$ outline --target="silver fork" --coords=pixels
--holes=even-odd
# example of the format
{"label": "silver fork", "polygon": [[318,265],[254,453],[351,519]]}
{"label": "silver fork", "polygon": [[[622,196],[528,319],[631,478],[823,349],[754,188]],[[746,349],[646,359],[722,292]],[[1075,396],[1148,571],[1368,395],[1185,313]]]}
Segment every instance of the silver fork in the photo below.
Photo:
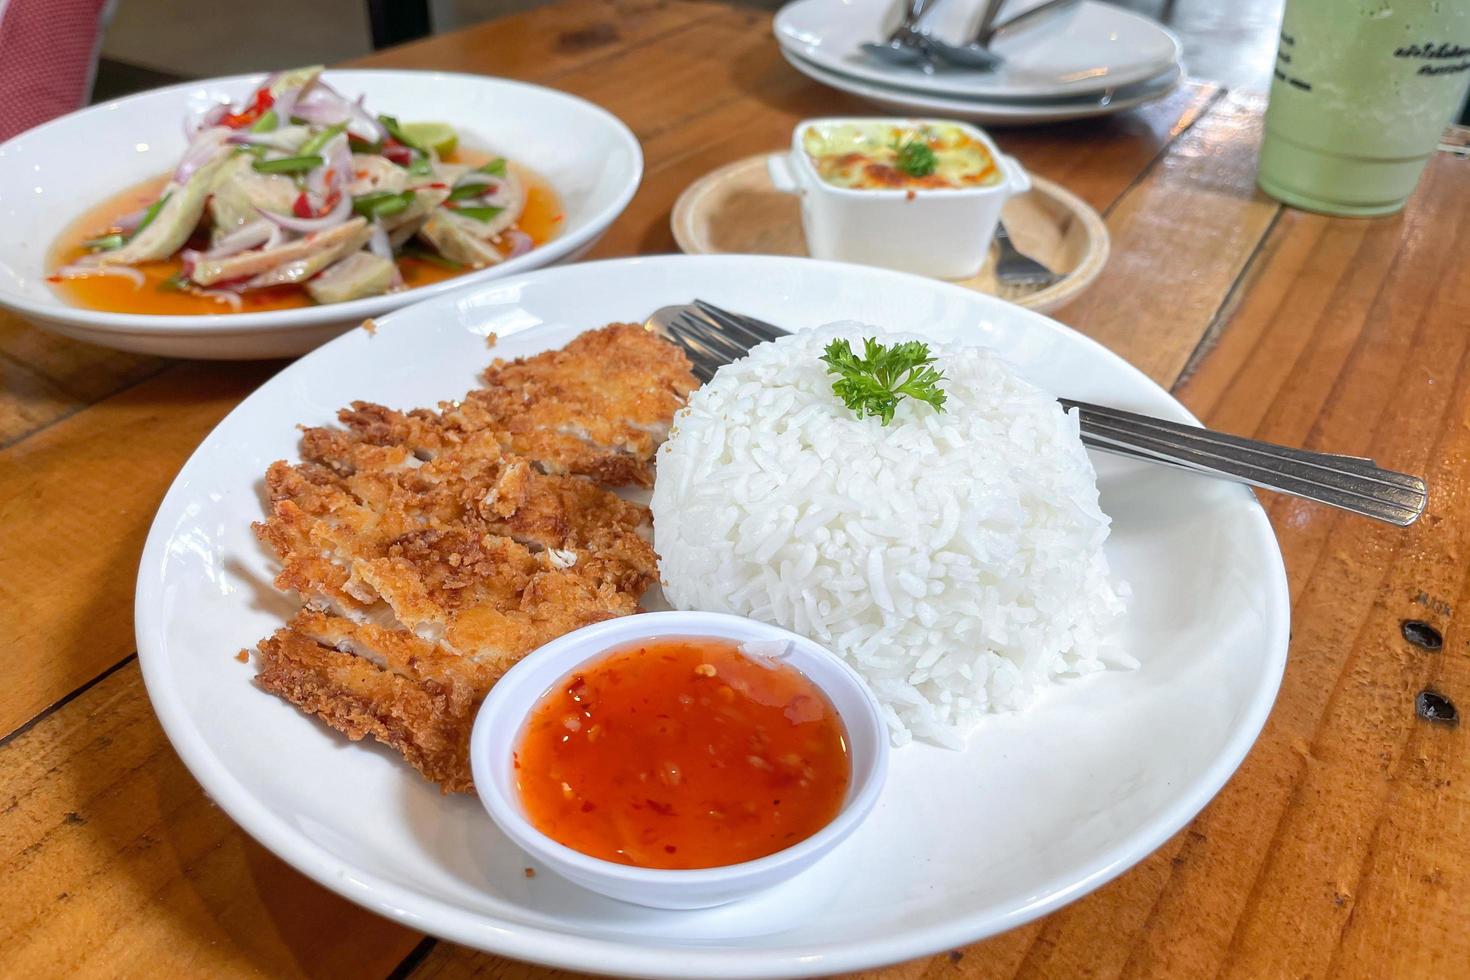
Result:
{"label": "silver fork", "polygon": [[[1427,486],[1422,478],[1380,468],[1370,459],[1291,448],[1073,400],[1058,399],[1065,409],[1078,411],[1082,441],[1091,448],[1173,466],[1311,500],[1400,526],[1409,526],[1421,515],[1427,503]],[[648,326],[685,349],[701,382],[708,382],[718,368],[746,355],[753,346],[785,336],[790,332],[749,316],[732,313],[696,298],[692,305],[661,307],[648,319]]]}
{"label": "silver fork", "polygon": [[1038,261],[1020,252],[1013,243],[1003,222],[998,222],[994,238],[999,250],[995,271],[997,280],[1003,283],[1024,286],[1049,287],[1065,277],[1054,272]]}

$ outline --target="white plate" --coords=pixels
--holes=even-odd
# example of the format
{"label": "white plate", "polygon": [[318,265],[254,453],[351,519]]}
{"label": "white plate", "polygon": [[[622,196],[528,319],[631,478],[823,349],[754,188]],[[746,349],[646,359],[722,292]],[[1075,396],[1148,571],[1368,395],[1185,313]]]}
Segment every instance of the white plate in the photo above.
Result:
{"label": "white plate", "polygon": [[848,317],[943,338],[967,337],[1005,352],[1030,378],[1074,396],[1183,420],[1189,413],[1143,375],[1099,345],[1044,317],[957,286],[877,269],[779,257],[670,256],[595,263],[545,270],[427,301],[383,318],[375,335],[356,330],[284,369],[225,419],[186,464],[160,508],[142,558],[136,604],[138,652],[153,707],[178,752],[212,798],[261,843],[314,879],[384,916],[473,947],[575,970],[664,977],[817,975],[866,968],[955,947],[1018,925],[1079,897],[1129,868],[1186,824],[1236,769],[1268,715],[1285,661],[1289,602],[1279,550],[1262,508],[1240,487],[1119,458],[1098,458],[1102,505],[1115,521],[1108,556],[1134,589],[1124,640],[1142,669],[1100,674],[1058,687],[1027,715],[994,717],[979,725],[962,753],[915,744],[893,752],[888,788],[865,826],[813,870],[758,898],[715,909],[674,914],[624,905],[584,892],[545,871],[527,880],[528,860],[501,835],[473,797],[444,798],[388,750],[348,741],[252,684],[253,667],[233,658],[279,625],[296,604],[270,587],[275,565],[248,528],[262,513],[262,473],[272,460],[296,457],[297,423],[324,423],[355,397],[410,407],[460,395],[491,356],[482,335],[497,332],[496,356],[522,355],[563,344],[581,331],[614,320],[639,320],[659,306],[698,297],[798,328]]}
{"label": "white plate", "polygon": [[0,304],[37,324],[75,338],[120,349],[170,356],[224,359],[289,356],[302,353],[370,317],[468,285],[576,258],[592,246],[633,197],[642,176],[642,154],[637,140],[620,120],[589,102],[546,88],[482,76],[433,72],[333,70],[323,76],[349,97],[364,94],[369,109],[411,120],[443,120],[459,128],[464,145],[505,154],[543,176],[559,194],[565,215],[562,232],[551,242],[500,265],[413,290],[340,304],[256,313],[180,316],[107,313],[69,305],[46,283],[45,259],[58,235],[81,213],[126,187],[174,168],[185,146],[183,123],[190,112],[224,99],[241,100],[258,86],[262,75],[238,76],[171,86],[85,109],[24,133],[0,147]]}
{"label": "white plate", "polygon": [[[1109,5],[1088,0],[1033,27],[998,37],[992,48],[1006,60],[994,72],[942,69],[931,75],[874,60],[859,48],[864,41],[881,41],[898,22],[895,0],[798,0],[779,10],[773,26],[779,42],[825,70],[875,84],[901,87],[933,95],[977,99],[1054,98],[1088,94],[1145,81],[1179,61],[1180,45],[1172,34],[1148,18]],[[983,4],[972,2],[936,4],[921,25],[943,40],[961,44],[973,38],[973,25]],[[1012,4],[1002,9],[1002,19],[1034,3]]]}
{"label": "white plate", "polygon": [[989,125],[1008,126],[1030,126],[1112,115],[1164,97],[1176,87],[1183,78],[1182,70],[1177,64],[1155,78],[1139,84],[1122,88],[1101,98],[1083,97],[1064,99],[1051,103],[1012,103],[965,100],[916,93],[884,86],[874,85],[825,70],[783,46],[782,55],[797,71],[825,85],[857,96],[888,111],[906,115],[941,116]]}

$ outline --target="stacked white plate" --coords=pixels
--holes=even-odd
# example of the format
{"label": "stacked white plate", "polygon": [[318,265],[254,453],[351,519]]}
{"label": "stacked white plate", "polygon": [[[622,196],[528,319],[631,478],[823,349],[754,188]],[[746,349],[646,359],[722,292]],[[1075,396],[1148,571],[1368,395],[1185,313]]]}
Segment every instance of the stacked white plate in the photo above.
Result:
{"label": "stacked white plate", "polygon": [[[1130,109],[1168,94],[1183,78],[1179,42],[1170,32],[1147,18],[1110,5],[1088,0],[997,37],[990,48],[1004,60],[992,71],[939,67],[931,73],[883,62],[862,51],[863,42],[884,40],[901,19],[897,0],[797,0],[780,9],[773,27],[784,56],[803,75],[899,114],[947,117],[994,125],[1033,125],[1106,115]],[[971,41],[984,4],[979,0],[939,0],[919,25],[934,37],[956,45]],[[1011,0],[1000,10],[1001,21],[1037,4],[1039,0]]]}

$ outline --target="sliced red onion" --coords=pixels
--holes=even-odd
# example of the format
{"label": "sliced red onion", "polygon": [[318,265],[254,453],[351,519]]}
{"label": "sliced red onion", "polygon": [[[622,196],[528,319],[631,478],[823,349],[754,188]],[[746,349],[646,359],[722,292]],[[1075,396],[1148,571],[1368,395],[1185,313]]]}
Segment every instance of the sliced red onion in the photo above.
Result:
{"label": "sliced red onion", "polygon": [[145,276],[138,270],[127,266],[99,264],[94,265],[72,264],[59,267],[54,274],[63,278],[85,278],[95,276],[110,276],[130,279],[138,289],[145,284]]}
{"label": "sliced red onion", "polygon": [[[361,95],[354,101],[347,98],[323,80],[318,79],[314,86],[313,97],[319,92],[335,98],[351,121],[359,122],[372,136],[373,142],[385,140],[388,136],[386,129],[364,106],[365,96]],[[322,99],[323,103],[332,104],[328,99]],[[344,119],[339,117],[335,122],[340,122]]]}
{"label": "sliced red onion", "polygon": [[510,245],[506,258],[514,258],[527,253],[533,249],[535,243],[528,234],[519,230],[513,229],[504,231],[503,236]]}
{"label": "sliced red onion", "polygon": [[214,300],[229,305],[234,312],[239,312],[243,305],[240,295],[235,291],[220,289],[208,289],[195,287],[189,290],[193,295]]}
{"label": "sliced red onion", "polygon": [[184,127],[186,136],[191,140],[202,130],[217,125],[221,119],[231,111],[231,106],[226,103],[216,103],[203,113],[186,118]]}
{"label": "sliced red onion", "polygon": [[295,117],[315,126],[328,126],[350,122],[354,116],[347,106],[331,102],[302,99],[295,105],[293,113]]}
{"label": "sliced red onion", "polygon": [[225,235],[209,250],[200,254],[206,259],[215,259],[227,257],[267,243],[273,235],[279,232],[279,228],[271,222],[262,219],[247,224]]}
{"label": "sliced red onion", "polygon": [[371,252],[379,257],[392,260],[393,256],[392,249],[386,232],[379,223],[374,222],[368,242],[368,247]]}
{"label": "sliced red onion", "polygon": [[352,213],[353,202],[350,195],[342,193],[330,212],[318,218],[305,218],[268,211],[257,207],[257,211],[264,217],[287,230],[308,234],[327,230],[346,221]]}
{"label": "sliced red onion", "polygon": [[374,222],[368,244],[369,249],[374,255],[394,263],[391,288],[399,288],[404,284],[401,272],[397,265],[388,234],[379,222]]}
{"label": "sliced red onion", "polygon": [[350,182],[353,168],[350,150],[347,139],[343,134],[335,137],[323,148],[324,164],[310,171],[306,178],[306,189],[310,200],[314,202],[324,201],[333,188],[344,188]]}
{"label": "sliced red onion", "polygon": [[268,249],[275,248],[283,244],[287,241],[287,233],[285,229],[279,226],[273,225],[270,236],[265,242],[263,248]]}
{"label": "sliced red onion", "polygon": [[141,223],[149,208],[144,207],[120,217],[114,220],[112,224],[124,234],[131,234]]}
{"label": "sliced red onion", "polygon": [[327,165],[333,170],[336,184],[344,187],[352,181],[354,168],[349,142],[345,135],[338,135],[326,148]]}
{"label": "sliced red onion", "polygon": [[[278,131],[263,132],[233,131],[226,137],[225,142],[230,144],[245,145],[259,145],[287,153],[293,153],[306,139],[287,138]],[[299,126],[296,133],[300,133]]]}
{"label": "sliced red onion", "polygon": [[360,94],[351,104],[356,117],[375,134],[375,141],[382,141],[388,138],[389,134],[385,126],[372,114],[365,109],[365,95]]}
{"label": "sliced red onion", "polygon": [[297,103],[303,93],[303,88],[298,86],[287,89],[275,96],[271,108],[276,114],[278,125],[282,126],[289,125]]}
{"label": "sliced red onion", "polygon": [[200,131],[185,153],[173,177],[173,184],[184,185],[193,173],[208,163],[224,145],[233,131],[225,127],[214,126]]}

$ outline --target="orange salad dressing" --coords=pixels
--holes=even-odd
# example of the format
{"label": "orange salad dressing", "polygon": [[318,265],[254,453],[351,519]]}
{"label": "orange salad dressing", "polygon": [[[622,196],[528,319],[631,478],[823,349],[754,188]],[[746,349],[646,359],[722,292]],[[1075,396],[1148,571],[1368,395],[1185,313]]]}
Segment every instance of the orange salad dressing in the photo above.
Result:
{"label": "orange salad dressing", "polygon": [[531,712],[514,755],[518,791],[530,823],[552,838],[591,857],[648,868],[685,869],[725,866],[772,854],[813,835],[836,818],[852,780],[846,730],[826,695],[793,666],[747,657],[732,640],[677,636],[625,646],[563,678]]}
{"label": "orange salad dressing", "polygon": [[[108,312],[171,315],[227,314],[235,311],[218,301],[161,286],[183,270],[182,259],[172,258],[135,266],[146,278],[141,289],[123,277],[106,276],[66,279],[53,278],[50,285],[71,305]],[[114,219],[149,205],[157,199],[169,177],[165,175],[146,180],[107,199],[84,213],[62,232],[50,252],[46,268],[53,269],[75,262],[89,253],[83,243],[114,231]],[[554,238],[562,228],[563,216],[560,200],[548,184],[519,166],[515,171],[526,186],[526,207],[514,227],[528,234],[537,248]],[[260,312],[316,305],[301,285],[290,285],[243,292],[241,312]],[[407,289],[444,281],[476,270],[447,268],[433,262],[405,255],[397,261]],[[490,161],[492,155],[463,149],[445,161],[478,166]]]}

